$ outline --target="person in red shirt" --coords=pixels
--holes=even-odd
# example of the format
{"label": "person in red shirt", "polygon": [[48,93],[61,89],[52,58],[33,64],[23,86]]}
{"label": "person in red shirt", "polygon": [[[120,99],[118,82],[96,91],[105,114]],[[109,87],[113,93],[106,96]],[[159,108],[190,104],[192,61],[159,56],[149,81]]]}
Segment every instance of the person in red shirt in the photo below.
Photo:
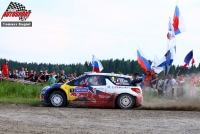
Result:
{"label": "person in red shirt", "polygon": [[2,75],[4,77],[8,77],[9,75],[8,66],[8,62],[7,59],[1,67]]}
{"label": "person in red shirt", "polygon": [[[149,71],[147,71],[147,72],[144,79],[145,87],[145,91],[147,91],[151,90],[151,86],[150,81],[151,81],[154,74]],[[153,74],[153,75],[152,76],[152,74]]]}

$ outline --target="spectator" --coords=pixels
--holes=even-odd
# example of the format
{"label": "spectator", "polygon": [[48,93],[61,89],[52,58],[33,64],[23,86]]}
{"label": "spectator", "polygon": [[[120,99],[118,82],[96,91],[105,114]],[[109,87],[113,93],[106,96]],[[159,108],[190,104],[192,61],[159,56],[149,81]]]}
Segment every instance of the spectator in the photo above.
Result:
{"label": "spectator", "polygon": [[30,70],[29,74],[28,75],[29,77],[33,75],[33,70]]}
{"label": "spectator", "polygon": [[49,76],[48,71],[49,70],[45,70],[47,76],[48,74]]}
{"label": "spectator", "polygon": [[59,77],[58,77],[56,82],[59,83],[65,83],[67,78],[67,76],[65,74],[64,70],[62,70]]}
{"label": "spectator", "polygon": [[157,90],[158,88],[158,96],[161,97],[163,96],[164,86],[164,81],[165,77],[163,75],[162,78],[159,80],[158,81]]}
{"label": "spectator", "polygon": [[144,83],[145,81],[145,91],[147,91],[151,90],[151,86],[150,82],[152,78],[151,72],[150,71],[146,71],[148,72],[146,73]]}
{"label": "spectator", "polygon": [[74,79],[77,77],[76,73],[74,71],[73,75]]}
{"label": "spectator", "polygon": [[70,73],[68,77],[69,81],[70,81],[76,78],[74,77],[73,73],[71,73],[71,75]]}
{"label": "spectator", "polygon": [[183,86],[184,88],[184,82],[185,84],[184,77],[182,74],[181,76],[177,76],[178,80],[177,78],[178,83],[177,90],[177,98],[183,97],[184,93],[185,94],[184,90]]}
{"label": "spectator", "polygon": [[44,81],[40,78],[43,76],[43,71],[40,71],[40,74],[38,76],[37,82],[42,83]]}
{"label": "spectator", "polygon": [[26,78],[26,73],[24,67],[22,67],[21,71],[19,73],[19,78],[20,80],[24,80],[25,76]]}
{"label": "spectator", "polygon": [[65,71],[63,70],[62,69],[61,74],[62,80],[65,82],[67,78],[67,75],[65,75]]}
{"label": "spectator", "polygon": [[19,76],[18,70],[15,70],[15,74],[18,80]]}
{"label": "spectator", "polygon": [[29,77],[29,72],[27,70],[25,76],[24,80],[30,80],[28,79]]}
{"label": "spectator", "polygon": [[61,76],[60,75],[58,72],[55,76],[56,80],[57,79]]}
{"label": "spectator", "polygon": [[36,71],[33,71],[33,73],[29,78],[30,81],[35,82],[37,81]]}
{"label": "spectator", "polygon": [[49,78],[48,81],[50,84],[54,84],[56,82],[56,78],[54,76],[53,78],[53,73],[51,73]]}
{"label": "spectator", "polygon": [[172,77],[173,79],[172,75],[168,75],[168,79],[166,81],[166,97],[172,99],[173,95],[172,97],[172,89],[174,85],[174,83]]}
{"label": "spectator", "polygon": [[139,76],[139,74],[137,73],[135,73],[133,79],[133,80],[138,78]]}
{"label": "spectator", "polygon": [[174,92],[175,86],[177,83],[173,76],[173,74],[171,74],[172,84],[172,98],[176,97],[174,96]]}
{"label": "spectator", "polygon": [[2,73],[2,76],[5,77],[9,77],[8,65],[8,61],[6,59],[4,63],[1,67],[2,71],[1,69]]}
{"label": "spectator", "polygon": [[42,72],[44,73],[41,77],[40,79],[44,81],[42,82],[47,82],[49,78],[48,74],[47,76],[47,71]]}
{"label": "spectator", "polygon": [[68,74],[68,79],[71,80],[71,74]]}
{"label": "spectator", "polygon": [[193,96],[195,95],[196,88],[198,83],[197,83],[195,74],[193,73],[191,76],[190,81],[189,79],[190,85],[190,95]]}
{"label": "spectator", "polygon": [[151,88],[156,89],[157,89],[158,79],[158,74],[156,72],[151,80]]}
{"label": "spectator", "polygon": [[9,76],[10,79],[17,79],[17,77],[15,73],[15,71],[12,71],[10,75]]}
{"label": "spectator", "polygon": [[140,86],[144,92],[145,89],[145,85],[144,81],[145,79],[145,75],[143,74],[140,76],[142,77],[142,81],[140,85]]}
{"label": "spectator", "polygon": [[62,83],[60,74],[58,72],[55,78],[56,78],[56,83]]}
{"label": "spectator", "polygon": [[52,77],[56,78],[56,72],[54,70],[52,73]]}

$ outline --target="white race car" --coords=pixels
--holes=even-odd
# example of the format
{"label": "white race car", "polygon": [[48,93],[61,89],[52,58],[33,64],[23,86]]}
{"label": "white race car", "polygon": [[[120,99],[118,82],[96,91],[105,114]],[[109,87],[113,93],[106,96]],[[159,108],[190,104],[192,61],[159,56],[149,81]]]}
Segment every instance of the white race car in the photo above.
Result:
{"label": "white race car", "polygon": [[[109,73],[101,73],[89,72],[75,79],[63,84],[63,83],[54,84],[50,86],[44,87],[41,92],[40,97],[41,102],[50,104],[50,106],[57,107],[63,107],[69,105],[87,106],[102,107],[111,107],[113,108],[118,107],[122,109],[128,109],[139,106],[141,105],[143,101],[143,97],[141,88],[136,83],[135,85],[130,76],[123,75],[119,74]],[[141,82],[140,80],[136,82]]]}

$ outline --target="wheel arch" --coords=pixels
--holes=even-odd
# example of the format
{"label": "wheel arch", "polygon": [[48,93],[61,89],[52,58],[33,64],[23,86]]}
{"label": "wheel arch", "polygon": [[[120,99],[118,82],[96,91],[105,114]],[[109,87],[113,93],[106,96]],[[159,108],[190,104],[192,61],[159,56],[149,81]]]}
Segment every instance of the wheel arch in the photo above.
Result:
{"label": "wheel arch", "polygon": [[68,99],[66,93],[63,89],[59,88],[54,88],[50,90],[47,94],[47,101],[49,104],[49,99],[48,99],[52,92],[53,93],[54,91],[58,91],[64,93],[65,96],[68,101]]}
{"label": "wheel arch", "polygon": [[136,105],[136,101],[137,97],[132,95],[133,94],[127,93],[120,93],[120,94],[119,93],[115,99],[114,104],[115,102],[115,107],[118,108],[119,108],[118,103],[117,105],[117,101],[120,95],[125,94],[127,94],[131,95],[134,99],[135,102],[133,107],[137,106]]}

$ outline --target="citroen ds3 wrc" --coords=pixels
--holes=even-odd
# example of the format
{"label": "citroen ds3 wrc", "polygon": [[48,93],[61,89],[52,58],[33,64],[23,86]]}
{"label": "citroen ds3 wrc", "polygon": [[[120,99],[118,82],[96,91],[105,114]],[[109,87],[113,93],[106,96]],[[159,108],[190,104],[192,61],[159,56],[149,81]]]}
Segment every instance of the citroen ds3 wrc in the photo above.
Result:
{"label": "citroen ds3 wrc", "polygon": [[135,107],[141,106],[143,101],[143,97],[141,88],[136,83],[135,85],[130,76],[123,75],[119,74],[107,73],[101,73],[89,72],[77,78],[66,83],[59,83],[44,87],[41,91],[40,96],[40,100],[42,103],[46,103],[54,107],[63,107],[69,105],[77,106],[96,107],[109,107],[113,108],[117,107],[123,109],[129,109]]}

